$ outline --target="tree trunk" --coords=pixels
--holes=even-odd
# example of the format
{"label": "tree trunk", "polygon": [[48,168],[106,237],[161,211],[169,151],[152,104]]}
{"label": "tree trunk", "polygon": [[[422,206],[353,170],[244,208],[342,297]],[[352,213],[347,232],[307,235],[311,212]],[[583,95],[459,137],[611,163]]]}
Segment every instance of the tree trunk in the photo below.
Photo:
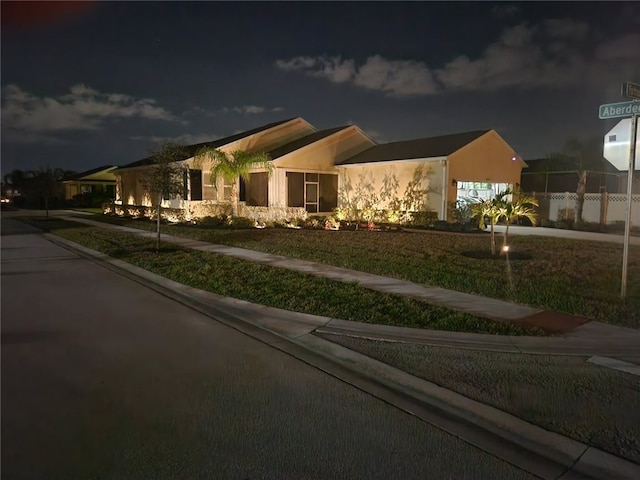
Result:
{"label": "tree trunk", "polygon": [[238,217],[238,200],[237,183],[234,179],[232,186],[231,194],[230,194],[232,206],[232,217]]}
{"label": "tree trunk", "polygon": [[587,183],[588,171],[581,171],[577,173],[579,178],[578,184],[577,191],[575,219],[576,222],[583,222],[583,216],[584,198],[586,190]]}
{"label": "tree trunk", "polygon": [[496,247],[494,225],[493,219],[491,222],[491,252],[492,256],[495,256],[496,254]]}
{"label": "tree trunk", "polygon": [[158,199],[157,210],[157,231],[156,246],[156,250],[158,253],[160,249],[161,229],[160,231],[161,217],[161,208],[162,196],[160,195]]}
{"label": "tree trunk", "polygon": [[48,198],[45,194],[44,200],[45,206],[46,216],[47,220],[49,217],[49,209],[48,202]]}

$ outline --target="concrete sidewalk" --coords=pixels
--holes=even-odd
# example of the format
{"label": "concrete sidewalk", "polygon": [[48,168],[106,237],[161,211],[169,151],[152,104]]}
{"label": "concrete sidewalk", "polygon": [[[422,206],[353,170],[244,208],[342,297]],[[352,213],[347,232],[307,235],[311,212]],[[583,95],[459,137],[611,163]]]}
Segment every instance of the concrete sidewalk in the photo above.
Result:
{"label": "concrete sidewalk", "polygon": [[[365,273],[313,262],[239,248],[213,244],[192,239],[163,234],[162,241],[197,250],[213,252],[276,267],[284,268],[346,282],[356,282],[369,289],[415,298],[432,304],[494,320],[525,324],[533,318],[548,316],[556,318],[570,327],[559,336],[550,337],[515,337],[439,331],[368,324],[333,319],[323,324],[313,325],[321,332],[419,343],[508,352],[580,355],[627,356],[638,354],[640,349],[640,331],[606,324],[582,318],[559,314],[490,298]],[[84,218],[62,217],[68,220],[103,228],[107,228],[139,235],[148,238],[154,238],[156,233],[128,227],[109,224]]]}

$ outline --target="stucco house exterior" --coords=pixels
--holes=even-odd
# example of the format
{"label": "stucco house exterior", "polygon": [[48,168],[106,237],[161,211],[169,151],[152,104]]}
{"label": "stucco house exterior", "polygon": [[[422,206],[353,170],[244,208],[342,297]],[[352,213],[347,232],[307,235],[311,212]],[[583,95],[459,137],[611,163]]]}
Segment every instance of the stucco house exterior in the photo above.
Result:
{"label": "stucco house exterior", "polygon": [[[258,169],[252,171],[249,182],[240,182],[240,215],[261,220],[303,217],[309,214],[330,214],[336,207],[435,211],[440,219],[446,220],[448,205],[461,196],[475,196],[481,198],[506,188],[519,186],[521,169],[526,165],[510,146],[493,130],[487,130],[383,144],[378,144],[356,125],[348,125],[320,131],[299,116],[217,140],[187,147],[188,157],[184,161],[190,170],[185,181],[186,197],[163,201],[162,206],[183,210],[188,219],[228,212],[230,187],[220,178],[215,186],[210,179],[211,164],[193,157],[199,148],[206,146],[230,153],[236,150],[267,152],[272,164],[271,173]],[[118,168],[114,172],[117,178],[116,203],[126,210],[127,206],[153,206],[153,200],[141,181],[142,172],[151,165],[151,159],[147,158]]]}
{"label": "stucco house exterior", "polygon": [[360,208],[367,208],[370,204],[378,208],[400,208],[404,210],[430,210],[438,213],[438,219],[447,220],[449,205],[454,204],[458,198],[490,198],[509,188],[515,189],[519,187],[521,171],[527,165],[494,129],[469,132],[382,144],[373,147],[345,160],[336,162],[337,166],[343,170],[341,188],[343,193],[342,204],[354,203]]}
{"label": "stucco house exterior", "polygon": [[95,193],[99,190],[104,192],[105,197],[115,198],[116,182],[116,177],[114,172],[118,166],[113,165],[105,165],[83,172],[77,174],[62,182],[64,186],[65,194],[65,200],[71,200],[75,196],[81,194],[88,194]]}

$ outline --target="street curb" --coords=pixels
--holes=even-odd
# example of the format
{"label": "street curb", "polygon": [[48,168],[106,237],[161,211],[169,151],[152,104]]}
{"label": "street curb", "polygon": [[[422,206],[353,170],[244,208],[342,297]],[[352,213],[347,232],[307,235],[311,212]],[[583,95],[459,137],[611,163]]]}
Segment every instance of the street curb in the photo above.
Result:
{"label": "street curb", "polygon": [[[173,292],[172,298],[208,316],[291,355],[397,407],[486,451],[544,479],[595,478],[640,479],[640,465],[534,425],[502,411],[473,400],[385,364],[313,335],[313,331],[333,321],[333,319],[291,312],[224,297],[183,285],[52,234],[44,234],[45,238],[80,255],[164,294],[168,291]],[[247,313],[258,317],[256,321],[245,320]],[[336,365],[341,367],[336,374]],[[292,322],[294,329],[288,328]]]}

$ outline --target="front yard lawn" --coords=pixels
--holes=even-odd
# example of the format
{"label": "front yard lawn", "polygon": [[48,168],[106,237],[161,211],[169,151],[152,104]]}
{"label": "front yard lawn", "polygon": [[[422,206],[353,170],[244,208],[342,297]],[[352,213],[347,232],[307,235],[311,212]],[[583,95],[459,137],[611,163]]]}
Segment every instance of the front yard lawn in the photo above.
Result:
{"label": "front yard lawn", "polygon": [[[629,254],[627,300],[620,300],[620,284],[622,257],[622,244],[530,236],[510,236],[511,251],[522,254],[523,259],[510,261],[473,258],[464,253],[489,250],[489,236],[435,232],[386,232],[265,229],[229,230],[186,225],[163,225],[163,232],[210,242],[283,255],[465,292],[472,293],[566,313],[584,316],[611,324],[640,328],[640,246],[631,246]],[[146,220],[133,220],[104,215],[93,217],[98,220],[152,230],[156,225]]]}
{"label": "front yard lawn", "polygon": [[310,314],[362,322],[455,331],[517,335],[543,335],[542,331],[479,318],[467,314],[429,305],[419,301],[400,296],[372,291],[353,283],[344,283],[275,267],[260,265],[247,261],[213,253],[185,249],[163,242],[160,254],[155,252],[155,240],[142,238],[136,235],[98,228],[53,218],[48,220],[31,218],[25,221],[59,236],[145,269],[170,279],[199,289],[264,305]]}

